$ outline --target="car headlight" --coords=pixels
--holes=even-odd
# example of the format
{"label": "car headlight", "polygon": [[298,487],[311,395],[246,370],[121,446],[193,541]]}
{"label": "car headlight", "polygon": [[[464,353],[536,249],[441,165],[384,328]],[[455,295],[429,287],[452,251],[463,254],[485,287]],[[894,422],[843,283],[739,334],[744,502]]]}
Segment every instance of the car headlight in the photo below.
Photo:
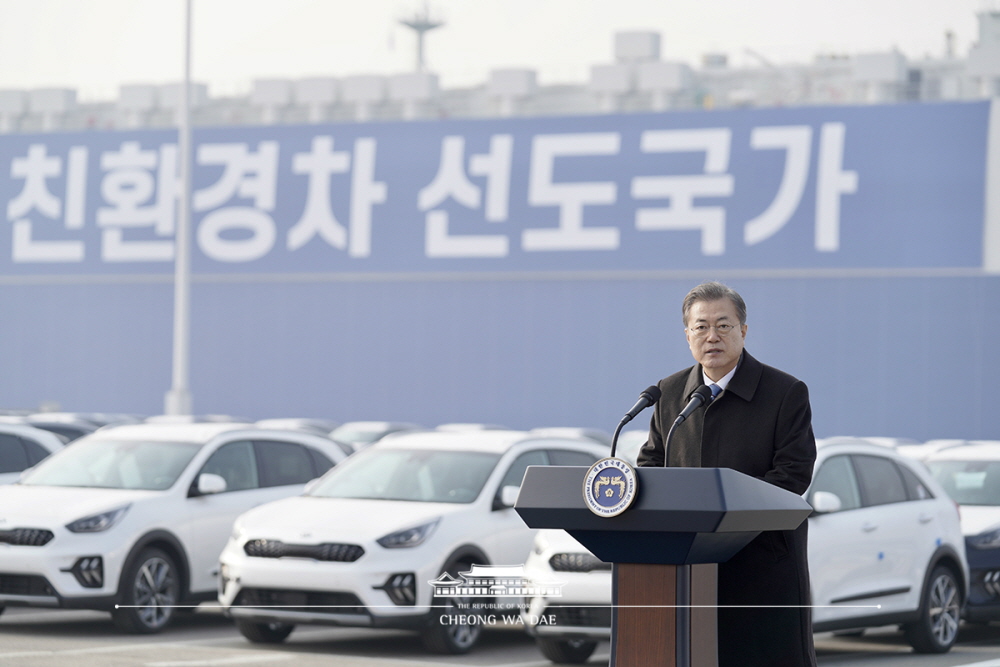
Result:
{"label": "car headlight", "polygon": [[1000,527],[998,527],[968,538],[968,543],[975,548],[984,549],[991,549],[1000,548]]}
{"label": "car headlight", "polygon": [[386,548],[408,548],[417,546],[425,541],[439,523],[440,517],[427,523],[415,527],[402,530],[391,533],[377,540],[378,544]]}
{"label": "car headlight", "polygon": [[241,520],[237,519],[234,523],[232,527],[231,535],[231,539],[235,542],[239,542],[245,532],[244,526]]}
{"label": "car headlight", "polygon": [[97,514],[84,517],[76,520],[64,526],[70,531],[76,533],[80,533],[99,532],[107,530],[117,523],[126,513],[130,507],[130,504]]}

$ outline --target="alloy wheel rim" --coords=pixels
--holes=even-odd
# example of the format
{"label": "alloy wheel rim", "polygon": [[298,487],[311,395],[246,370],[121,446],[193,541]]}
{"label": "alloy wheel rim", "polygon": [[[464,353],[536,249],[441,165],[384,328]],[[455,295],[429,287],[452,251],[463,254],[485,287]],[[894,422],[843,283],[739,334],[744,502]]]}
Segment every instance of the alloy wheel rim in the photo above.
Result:
{"label": "alloy wheel rim", "polygon": [[940,575],[933,583],[931,592],[929,613],[933,635],[938,643],[943,646],[951,644],[954,640],[958,631],[960,609],[959,609],[957,585],[949,575]]}
{"label": "alloy wheel rim", "polygon": [[[448,634],[455,645],[463,649],[470,647],[477,641],[482,629],[480,625],[476,623],[467,623],[463,624],[448,625]],[[448,603],[449,611],[456,610],[460,610],[466,614],[475,614],[475,608],[470,603],[470,598],[449,598]]]}
{"label": "alloy wheel rim", "polygon": [[143,563],[136,576],[134,596],[138,615],[145,626],[155,628],[162,626],[169,619],[171,612],[170,607],[176,602],[175,585],[172,569],[169,563],[161,558],[152,558]]}

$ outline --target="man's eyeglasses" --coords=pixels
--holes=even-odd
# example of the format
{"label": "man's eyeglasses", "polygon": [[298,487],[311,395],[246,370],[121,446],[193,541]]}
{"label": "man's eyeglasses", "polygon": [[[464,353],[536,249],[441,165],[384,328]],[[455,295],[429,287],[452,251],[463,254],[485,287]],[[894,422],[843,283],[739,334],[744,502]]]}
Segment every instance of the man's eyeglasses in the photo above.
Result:
{"label": "man's eyeglasses", "polygon": [[693,335],[698,338],[706,337],[711,329],[715,329],[719,336],[725,336],[727,335],[740,326],[738,325],[725,323],[712,326],[702,324],[686,328]]}

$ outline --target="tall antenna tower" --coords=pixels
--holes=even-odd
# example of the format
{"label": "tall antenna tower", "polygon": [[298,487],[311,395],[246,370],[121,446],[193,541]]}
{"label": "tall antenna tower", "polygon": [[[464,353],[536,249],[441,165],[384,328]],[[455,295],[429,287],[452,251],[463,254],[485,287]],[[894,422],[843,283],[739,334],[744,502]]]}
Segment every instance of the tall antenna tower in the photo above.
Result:
{"label": "tall antenna tower", "polygon": [[400,23],[410,28],[416,32],[417,36],[416,59],[416,71],[421,72],[425,71],[424,46],[424,34],[445,24],[443,20],[431,18],[428,2],[424,2],[422,10],[418,10],[416,14],[411,18],[401,19]]}

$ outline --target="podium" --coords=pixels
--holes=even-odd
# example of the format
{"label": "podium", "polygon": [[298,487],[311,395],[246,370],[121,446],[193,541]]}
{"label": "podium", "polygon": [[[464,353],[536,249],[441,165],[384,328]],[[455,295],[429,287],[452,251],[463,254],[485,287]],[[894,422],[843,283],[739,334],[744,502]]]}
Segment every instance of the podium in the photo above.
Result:
{"label": "podium", "polygon": [[603,517],[590,512],[583,498],[583,485],[589,468],[576,466],[529,466],[514,508],[529,528],[563,528],[602,561],[613,563],[611,667],[717,667],[716,587],[717,564],[728,560],[763,531],[794,530],[813,510],[801,496],[727,468],[637,468],[637,494],[630,508],[617,516]]}

